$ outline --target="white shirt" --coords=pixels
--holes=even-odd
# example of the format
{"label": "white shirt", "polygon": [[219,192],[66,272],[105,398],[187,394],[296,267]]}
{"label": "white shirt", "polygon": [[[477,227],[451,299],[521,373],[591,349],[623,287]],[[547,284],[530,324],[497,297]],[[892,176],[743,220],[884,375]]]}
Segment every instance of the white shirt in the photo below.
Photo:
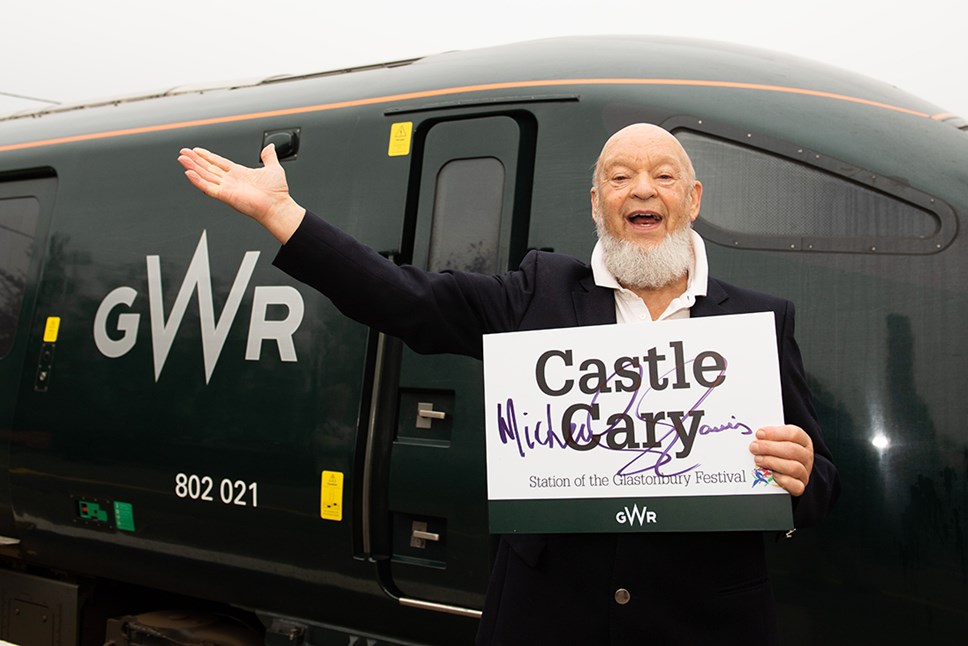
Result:
{"label": "white shirt", "polygon": [[[605,265],[601,243],[597,242],[590,259],[596,286],[609,288],[614,290],[616,312],[617,323],[653,322],[653,318],[644,301],[633,292],[621,286]],[[691,229],[694,265],[689,271],[686,290],[672,301],[667,308],[656,320],[685,319],[690,318],[690,309],[695,303],[697,297],[706,295],[708,275],[708,267],[704,242],[699,234]]]}

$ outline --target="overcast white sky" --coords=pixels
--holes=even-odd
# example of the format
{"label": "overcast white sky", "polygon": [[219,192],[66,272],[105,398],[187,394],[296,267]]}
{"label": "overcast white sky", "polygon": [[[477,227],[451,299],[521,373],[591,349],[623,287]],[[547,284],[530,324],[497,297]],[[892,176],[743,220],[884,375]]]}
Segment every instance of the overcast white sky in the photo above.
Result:
{"label": "overcast white sky", "polygon": [[680,36],[732,42],[786,52],[849,69],[892,84],[968,119],[966,8],[965,0],[935,0],[931,2],[848,0],[634,0],[474,0],[127,0],[0,0],[0,114],[46,104],[5,94],[65,103],[158,90],[180,85],[333,69],[530,39],[579,34],[635,33]]}

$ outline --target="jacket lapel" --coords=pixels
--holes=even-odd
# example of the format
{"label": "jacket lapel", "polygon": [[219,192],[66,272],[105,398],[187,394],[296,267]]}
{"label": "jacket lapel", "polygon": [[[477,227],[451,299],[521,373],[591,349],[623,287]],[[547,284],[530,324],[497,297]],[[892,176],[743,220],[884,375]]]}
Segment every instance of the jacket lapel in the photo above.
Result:
{"label": "jacket lapel", "polygon": [[577,322],[579,326],[613,324],[617,323],[613,290],[595,285],[593,276],[590,274],[579,282],[579,288],[574,290],[572,294]]}
{"label": "jacket lapel", "polygon": [[725,304],[728,299],[728,295],[719,282],[710,277],[707,282],[707,292],[706,296],[698,297],[690,312],[690,317],[716,316],[731,313]]}

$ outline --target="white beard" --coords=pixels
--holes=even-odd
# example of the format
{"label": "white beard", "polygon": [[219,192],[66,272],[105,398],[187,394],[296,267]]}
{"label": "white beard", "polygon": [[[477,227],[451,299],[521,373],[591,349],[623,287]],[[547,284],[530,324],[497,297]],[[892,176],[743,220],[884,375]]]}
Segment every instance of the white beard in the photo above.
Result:
{"label": "white beard", "polygon": [[597,235],[602,244],[603,259],[606,266],[623,287],[635,289],[656,289],[664,287],[688,274],[693,262],[691,228],[688,224],[673,232],[666,235],[660,242],[649,248],[644,248],[633,242],[614,237],[606,229],[601,218],[595,217]]}

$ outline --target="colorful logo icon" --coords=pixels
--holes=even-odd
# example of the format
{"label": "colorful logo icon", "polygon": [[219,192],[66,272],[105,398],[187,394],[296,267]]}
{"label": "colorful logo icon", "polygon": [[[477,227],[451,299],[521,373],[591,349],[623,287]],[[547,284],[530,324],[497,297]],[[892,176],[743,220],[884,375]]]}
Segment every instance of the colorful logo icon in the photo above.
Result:
{"label": "colorful logo icon", "polygon": [[754,479],[752,487],[755,487],[761,483],[767,486],[771,485],[775,486],[779,486],[775,481],[771,470],[761,467],[754,467],[753,472]]}

